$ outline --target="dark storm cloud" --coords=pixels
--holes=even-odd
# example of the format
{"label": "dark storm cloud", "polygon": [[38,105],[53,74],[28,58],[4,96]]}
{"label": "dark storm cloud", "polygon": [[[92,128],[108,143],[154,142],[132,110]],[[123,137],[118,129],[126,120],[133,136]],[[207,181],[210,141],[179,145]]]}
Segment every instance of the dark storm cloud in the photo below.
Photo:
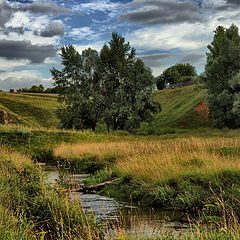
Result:
{"label": "dark storm cloud", "polygon": [[0,40],[0,57],[3,57],[10,60],[15,59],[27,59],[31,61],[33,63],[42,63],[46,58],[51,57],[55,57],[57,52],[57,50],[54,46],[48,45],[50,46],[46,46],[32,45],[30,41],[18,41],[4,40]]}
{"label": "dark storm cloud", "polygon": [[226,4],[218,8],[218,10],[230,10],[240,7],[240,0],[226,0]]}
{"label": "dark storm cloud", "polygon": [[11,17],[13,12],[13,8],[6,2],[5,1],[5,0],[1,1],[0,2],[0,26],[5,26],[3,25],[9,21]]}
{"label": "dark storm cloud", "polygon": [[170,54],[154,54],[152,55],[151,55],[140,56],[136,57],[144,61],[145,64],[149,67],[159,67],[161,64],[161,60],[167,58],[171,56]]}
{"label": "dark storm cloud", "polygon": [[197,63],[201,60],[207,56],[203,53],[190,53],[188,54],[181,59],[180,62],[185,63]]}
{"label": "dark storm cloud", "polygon": [[6,91],[10,90],[8,89],[13,89],[28,88],[32,86],[33,85],[37,85],[42,84],[45,88],[50,87],[52,87],[52,84],[50,80],[49,81],[38,79],[40,78],[29,78],[23,77],[19,78],[13,77],[7,77],[9,78],[1,79],[0,80],[0,89]]}
{"label": "dark storm cloud", "polygon": [[197,22],[202,21],[202,17],[201,17],[197,7],[190,2],[177,2],[174,0],[134,0],[134,1],[124,6],[136,9],[132,10],[125,14],[119,17],[122,20],[132,22],[143,25],[148,25],[165,24],[169,23],[192,22]]}
{"label": "dark storm cloud", "polygon": [[240,5],[240,1],[238,0],[227,0],[227,3],[232,4]]}
{"label": "dark storm cloud", "polygon": [[65,25],[63,23],[59,22],[53,22],[47,26],[46,29],[43,30],[40,34],[41,36],[46,37],[60,36],[64,35],[65,29]]}
{"label": "dark storm cloud", "polygon": [[22,11],[27,11],[31,12],[35,14],[46,14],[61,15],[70,14],[71,12],[71,10],[65,8],[57,5],[57,4],[49,2],[34,2],[32,3],[22,4],[18,6],[17,10]]}

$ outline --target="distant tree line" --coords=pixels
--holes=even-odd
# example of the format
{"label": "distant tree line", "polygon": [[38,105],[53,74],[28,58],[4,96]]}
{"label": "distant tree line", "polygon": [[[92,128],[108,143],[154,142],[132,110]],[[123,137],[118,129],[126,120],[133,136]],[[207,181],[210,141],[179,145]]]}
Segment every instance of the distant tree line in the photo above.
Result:
{"label": "distant tree line", "polygon": [[[43,85],[41,84],[39,85],[34,85],[29,88],[23,88],[17,89],[16,92],[21,93],[19,92],[28,93],[59,93],[59,91],[57,87],[50,88],[44,89]],[[14,89],[10,89],[9,92],[11,93],[15,92],[15,90]]]}

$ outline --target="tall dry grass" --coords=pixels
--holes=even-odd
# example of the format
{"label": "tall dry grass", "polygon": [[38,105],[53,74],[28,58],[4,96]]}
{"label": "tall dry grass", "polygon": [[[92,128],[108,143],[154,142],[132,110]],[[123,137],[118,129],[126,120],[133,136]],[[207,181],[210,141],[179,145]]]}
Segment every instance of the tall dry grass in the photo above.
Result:
{"label": "tall dry grass", "polygon": [[235,152],[232,154],[221,154],[220,150],[223,148],[236,148],[240,146],[240,138],[212,138],[208,139],[204,138],[191,137],[189,138],[185,138],[162,140],[146,140],[136,141],[114,142],[88,143],[69,145],[64,144],[57,147],[54,152],[55,156],[67,159],[81,158],[83,156],[87,154],[93,154],[102,158],[107,155],[113,155],[118,157],[114,168],[125,174],[129,174],[142,183],[147,182],[151,182],[162,181],[178,175],[196,173],[213,173],[225,169],[235,169],[240,170],[240,161],[237,160],[240,155],[240,150]]}

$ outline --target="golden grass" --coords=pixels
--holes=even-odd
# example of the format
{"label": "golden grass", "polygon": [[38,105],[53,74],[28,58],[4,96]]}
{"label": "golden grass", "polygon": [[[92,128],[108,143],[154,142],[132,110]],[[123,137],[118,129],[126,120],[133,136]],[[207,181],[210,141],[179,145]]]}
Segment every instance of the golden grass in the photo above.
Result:
{"label": "golden grass", "polygon": [[54,152],[55,156],[70,159],[77,158],[85,155],[86,154],[94,154],[100,157],[107,155],[114,155],[119,157],[114,168],[121,172],[130,175],[142,183],[147,182],[153,182],[162,181],[178,175],[197,173],[212,173],[227,169],[235,169],[240,170],[240,162],[237,155],[232,154],[228,155],[222,155],[216,150],[222,147],[236,147],[240,146],[240,138],[237,137],[233,138],[205,138],[192,137],[188,138],[184,138],[161,140],[149,140],[116,142],[88,143],[69,145],[64,144],[57,147]]}

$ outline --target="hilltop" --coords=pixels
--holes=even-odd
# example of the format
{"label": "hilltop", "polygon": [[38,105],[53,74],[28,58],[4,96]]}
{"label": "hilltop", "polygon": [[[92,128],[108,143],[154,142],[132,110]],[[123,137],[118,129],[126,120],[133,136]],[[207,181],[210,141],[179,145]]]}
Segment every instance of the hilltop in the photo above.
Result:
{"label": "hilltop", "polygon": [[[208,110],[206,106],[206,102],[207,90],[202,87],[204,86],[194,86],[164,90],[155,92],[154,97],[156,101],[160,102],[162,109],[160,113],[155,116],[155,120],[151,123],[144,123],[139,131],[139,132],[154,133],[154,132],[164,128],[192,128],[205,127],[209,125],[208,114]],[[2,121],[32,126],[41,127],[39,126],[48,127],[56,127],[59,121],[56,116],[57,102],[57,95],[53,94],[40,94],[26,93],[22,94],[12,93],[0,93],[0,117]]]}

